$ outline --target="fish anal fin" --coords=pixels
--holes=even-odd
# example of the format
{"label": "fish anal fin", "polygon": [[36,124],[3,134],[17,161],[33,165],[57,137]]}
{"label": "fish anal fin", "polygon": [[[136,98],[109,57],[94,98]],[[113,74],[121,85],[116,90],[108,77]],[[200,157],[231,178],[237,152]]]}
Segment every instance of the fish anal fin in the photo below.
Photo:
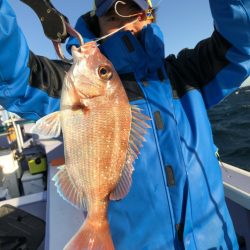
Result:
{"label": "fish anal fin", "polygon": [[141,109],[140,109],[136,106],[132,105],[131,108],[132,119],[130,136],[129,141],[129,146],[127,152],[126,161],[122,172],[121,177],[115,189],[110,195],[110,199],[113,200],[118,200],[124,198],[128,193],[130,189],[132,182],[132,174],[134,170],[133,164],[134,162],[138,157],[139,152],[139,148],[142,147],[143,143],[145,140],[146,129],[150,128],[149,123],[148,125],[146,121],[150,120],[151,119],[147,116],[141,113]]}
{"label": "fish anal fin", "polygon": [[61,132],[60,113],[60,111],[56,111],[58,112],[55,112],[43,117],[37,121],[33,127],[32,127],[30,132],[39,135],[39,137],[46,138],[48,138],[59,137]]}
{"label": "fish anal fin", "polygon": [[55,176],[51,179],[55,182],[56,189],[57,187],[57,191],[61,197],[75,207],[79,208],[83,210],[87,211],[87,204],[86,202],[84,193],[79,190],[72,179],[68,174],[66,170],[65,166],[63,166],[58,168],[59,170]]}

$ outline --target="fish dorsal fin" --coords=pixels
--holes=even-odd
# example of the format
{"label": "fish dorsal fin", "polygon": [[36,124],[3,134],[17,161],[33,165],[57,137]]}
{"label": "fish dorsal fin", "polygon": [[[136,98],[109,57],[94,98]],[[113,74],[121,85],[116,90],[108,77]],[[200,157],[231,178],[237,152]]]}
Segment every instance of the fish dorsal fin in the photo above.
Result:
{"label": "fish dorsal fin", "polygon": [[146,129],[151,127],[146,123],[146,121],[151,119],[149,117],[143,114],[142,115],[141,109],[134,105],[132,105],[131,108],[132,118],[132,122],[129,141],[129,145],[127,153],[126,160],[121,176],[120,180],[115,189],[110,195],[110,199],[113,200],[119,200],[125,197],[128,193],[130,189],[132,182],[132,174],[134,170],[133,166],[134,162],[138,157],[139,153],[139,148],[142,147],[143,142],[146,141],[144,137],[146,133]]}
{"label": "fish dorsal fin", "polygon": [[38,134],[40,138],[45,138],[43,139],[50,138],[55,138],[60,136],[61,130],[60,115],[60,111],[56,111],[58,112],[55,112],[43,117],[37,121],[35,125],[32,127],[30,132],[36,134]]}
{"label": "fish dorsal fin", "polygon": [[87,204],[86,202],[84,193],[80,192],[80,190],[76,187],[75,183],[69,175],[67,171],[66,170],[65,166],[62,166],[58,167],[59,171],[57,173],[52,179],[55,183],[56,188],[57,186],[57,191],[62,198],[69,203],[75,207],[85,211],[87,211]]}

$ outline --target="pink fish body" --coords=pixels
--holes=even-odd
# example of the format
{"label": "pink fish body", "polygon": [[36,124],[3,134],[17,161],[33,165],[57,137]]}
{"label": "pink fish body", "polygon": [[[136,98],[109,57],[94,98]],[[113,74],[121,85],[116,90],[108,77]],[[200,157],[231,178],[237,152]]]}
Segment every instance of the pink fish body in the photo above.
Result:
{"label": "pink fish body", "polygon": [[[145,128],[149,127],[144,120],[149,119],[136,107],[131,107],[128,98],[118,75],[110,62],[100,51],[94,42],[90,42],[79,48],[72,47],[74,63],[65,78],[61,98],[61,106],[60,113],[50,115],[39,124],[43,131],[45,123],[61,124],[64,140],[65,164],[56,175],[54,179],[59,192],[65,199],[75,206],[88,211],[87,217],[83,225],[64,248],[68,250],[114,250],[114,245],[111,237],[107,215],[109,199],[117,200],[127,195],[131,186],[133,167],[133,163],[139,152],[139,148],[144,140],[143,136],[146,132]],[[58,115],[59,119],[54,118]],[[53,130],[59,131],[59,128]]]}

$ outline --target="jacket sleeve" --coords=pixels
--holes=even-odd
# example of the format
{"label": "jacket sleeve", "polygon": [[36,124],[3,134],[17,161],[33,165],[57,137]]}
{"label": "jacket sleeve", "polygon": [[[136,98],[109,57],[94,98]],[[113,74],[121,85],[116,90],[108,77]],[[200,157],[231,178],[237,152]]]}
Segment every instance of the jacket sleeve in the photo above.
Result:
{"label": "jacket sleeve", "polygon": [[166,68],[175,93],[179,96],[184,95],[188,90],[195,89],[201,90],[207,109],[216,104],[229,94],[236,90],[250,74],[250,0],[209,0],[214,21],[215,30],[210,38],[204,40],[198,43],[194,49],[185,49],[180,52],[177,57],[171,55],[166,60]]}
{"label": "jacket sleeve", "polygon": [[34,55],[29,49],[25,38],[17,23],[14,11],[12,9],[6,0],[0,0],[0,105],[4,107],[7,110],[13,112],[26,119],[36,120],[45,115],[59,109],[59,101],[63,79],[66,71],[69,69],[70,65],[56,60],[53,61],[43,57]]}

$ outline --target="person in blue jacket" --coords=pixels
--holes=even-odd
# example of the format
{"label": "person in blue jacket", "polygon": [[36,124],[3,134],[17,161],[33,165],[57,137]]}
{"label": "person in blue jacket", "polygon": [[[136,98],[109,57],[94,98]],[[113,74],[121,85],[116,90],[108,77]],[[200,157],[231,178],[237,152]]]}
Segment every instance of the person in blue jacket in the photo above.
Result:
{"label": "person in blue jacket", "polygon": [[[100,48],[103,54],[109,58],[119,74],[131,103],[139,106],[152,119],[151,128],[146,136],[146,141],[134,166],[133,182],[130,192],[124,199],[110,203],[108,214],[113,241],[116,250],[128,250],[215,249],[239,249],[231,219],[225,203],[220,167],[216,156],[207,110],[238,88],[249,75],[250,69],[250,0],[209,0],[214,21],[214,31],[210,37],[198,43],[195,48],[182,50],[177,56],[171,55],[164,57],[163,36],[157,24],[150,21],[136,22],[117,32],[101,43]],[[22,32],[18,26],[13,11],[6,0],[0,0],[0,104],[6,109],[26,118],[35,120],[59,109],[60,93],[65,72],[69,69],[70,65],[57,60],[52,60],[36,55],[29,50]],[[82,35],[86,42],[107,34],[126,24],[132,22],[133,18],[127,19],[118,16],[114,10],[115,0],[96,0],[96,10],[79,17],[76,28]],[[124,13],[128,14],[149,9],[149,3],[144,0],[132,0],[123,6]],[[79,44],[76,39],[70,38],[68,45],[69,52],[71,46]]]}

